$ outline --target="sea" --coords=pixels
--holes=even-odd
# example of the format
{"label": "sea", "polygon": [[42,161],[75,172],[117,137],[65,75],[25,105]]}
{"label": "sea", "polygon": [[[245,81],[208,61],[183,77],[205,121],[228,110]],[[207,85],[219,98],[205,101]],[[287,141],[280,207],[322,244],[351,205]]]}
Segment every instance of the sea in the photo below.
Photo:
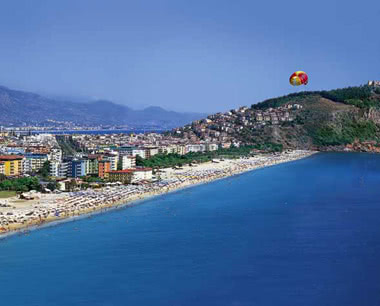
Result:
{"label": "sea", "polygon": [[380,155],[364,153],[319,153],[308,158],[253,171],[146,200],[132,206],[37,230],[0,240],[0,305],[15,306],[46,306],[81,305],[102,306],[131,305],[135,306],[246,305],[271,306],[371,306],[380,305]]}

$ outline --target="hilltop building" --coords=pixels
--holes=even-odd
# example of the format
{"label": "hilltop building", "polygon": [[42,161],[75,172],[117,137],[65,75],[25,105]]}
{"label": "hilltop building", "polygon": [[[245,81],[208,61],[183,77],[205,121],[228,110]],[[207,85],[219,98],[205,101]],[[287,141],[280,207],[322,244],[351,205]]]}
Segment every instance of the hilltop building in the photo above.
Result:
{"label": "hilltop building", "polygon": [[369,80],[371,81],[368,81],[368,86],[376,87],[380,87],[380,81],[373,80]]}

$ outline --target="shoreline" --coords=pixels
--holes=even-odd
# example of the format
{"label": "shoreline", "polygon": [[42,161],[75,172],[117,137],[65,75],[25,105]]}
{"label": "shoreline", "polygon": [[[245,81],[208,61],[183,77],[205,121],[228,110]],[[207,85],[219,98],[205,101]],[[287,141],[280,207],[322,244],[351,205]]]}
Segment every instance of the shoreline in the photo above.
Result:
{"label": "shoreline", "polygon": [[166,169],[166,178],[158,182],[137,186],[131,185],[103,188],[99,190],[89,190],[66,194],[52,199],[46,199],[37,205],[17,210],[15,209],[0,214],[0,240],[18,234],[28,234],[32,230],[43,228],[88,217],[115,209],[136,205],[152,198],[188,188],[241,174],[246,172],[260,169],[305,158],[319,152],[313,151],[304,151],[298,150],[287,153],[283,153],[278,155],[260,156],[244,159],[209,162],[193,167],[187,166],[180,170]]}

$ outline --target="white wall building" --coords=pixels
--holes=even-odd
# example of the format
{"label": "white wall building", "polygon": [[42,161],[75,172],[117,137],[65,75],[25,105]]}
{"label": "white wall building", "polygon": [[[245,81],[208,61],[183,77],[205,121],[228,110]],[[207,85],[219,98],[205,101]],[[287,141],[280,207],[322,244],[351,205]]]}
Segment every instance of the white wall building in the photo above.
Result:
{"label": "white wall building", "polygon": [[214,151],[218,150],[219,147],[218,144],[212,143],[207,143],[206,146],[206,150],[209,151]]}
{"label": "white wall building", "polygon": [[121,164],[121,166],[122,170],[134,168],[136,167],[136,158],[134,156],[130,156],[124,155],[125,156],[120,156],[119,161]]}
{"label": "white wall building", "polygon": [[202,152],[206,151],[206,145],[204,144],[189,144],[187,145],[186,146],[186,151],[187,153],[192,152]]}
{"label": "white wall building", "polygon": [[57,177],[67,177],[69,164],[68,162],[62,162],[52,161],[50,164],[50,176]]}
{"label": "white wall building", "polygon": [[48,159],[51,161],[56,161],[60,162],[62,159],[62,150],[58,148],[53,148],[48,156]]}
{"label": "white wall building", "polygon": [[143,168],[141,169],[134,169],[131,180],[132,184],[133,183],[144,180],[152,180],[152,169],[148,168]]}

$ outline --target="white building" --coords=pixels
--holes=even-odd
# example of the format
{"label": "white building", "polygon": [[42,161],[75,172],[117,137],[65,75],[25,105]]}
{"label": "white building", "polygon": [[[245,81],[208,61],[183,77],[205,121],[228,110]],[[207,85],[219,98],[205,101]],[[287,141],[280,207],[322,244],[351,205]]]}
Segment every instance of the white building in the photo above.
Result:
{"label": "white building", "polygon": [[145,150],[143,147],[142,149],[135,147],[122,147],[118,149],[119,155],[135,156],[133,157],[139,156],[144,159],[146,158],[146,155]]}
{"label": "white building", "polygon": [[186,151],[187,153],[192,152],[202,152],[206,151],[206,145],[204,144],[189,144],[187,145],[186,146]]}
{"label": "white building", "polygon": [[49,168],[50,176],[57,177],[67,177],[69,164],[68,162],[62,162],[52,161],[50,164],[50,170]]}
{"label": "white building", "polygon": [[137,157],[135,156],[139,156],[144,159],[146,158],[146,153],[144,149],[137,149],[137,148],[132,151],[132,156]]}
{"label": "white building", "polygon": [[158,147],[144,147],[145,153],[145,158],[149,158],[159,153]]}
{"label": "white building", "polygon": [[152,180],[152,169],[150,168],[143,168],[141,169],[134,169],[133,172],[131,182],[133,183],[144,180]]}
{"label": "white building", "polygon": [[212,143],[206,143],[206,150],[209,151],[214,151],[218,150],[219,147],[218,144]]}
{"label": "white building", "polygon": [[26,154],[24,159],[23,162],[23,173],[27,173],[36,172],[41,169],[46,161],[48,161],[48,155],[44,154]]}
{"label": "white building", "polygon": [[61,161],[62,159],[62,150],[58,148],[53,148],[50,153],[48,157],[49,160],[52,161]]}
{"label": "white building", "polygon": [[136,167],[136,157],[132,156],[122,155],[124,156],[120,156],[119,161],[121,164],[121,168],[122,170],[134,168]]}

